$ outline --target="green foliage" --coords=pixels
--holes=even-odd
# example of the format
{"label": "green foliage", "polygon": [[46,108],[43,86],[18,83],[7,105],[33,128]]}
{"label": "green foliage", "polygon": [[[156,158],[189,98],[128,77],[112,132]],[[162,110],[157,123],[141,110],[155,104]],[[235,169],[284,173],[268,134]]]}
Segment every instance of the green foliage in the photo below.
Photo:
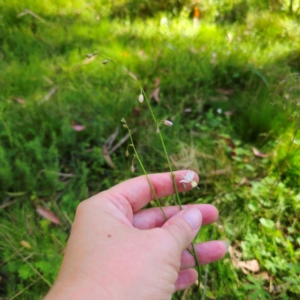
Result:
{"label": "green foliage", "polygon": [[249,281],[252,283],[248,284],[245,284],[243,285],[245,289],[250,291],[250,299],[253,300],[259,299],[264,300],[270,299],[270,295],[264,290],[263,285],[263,281],[261,277],[257,278],[259,279],[257,281],[253,276],[249,276]]}

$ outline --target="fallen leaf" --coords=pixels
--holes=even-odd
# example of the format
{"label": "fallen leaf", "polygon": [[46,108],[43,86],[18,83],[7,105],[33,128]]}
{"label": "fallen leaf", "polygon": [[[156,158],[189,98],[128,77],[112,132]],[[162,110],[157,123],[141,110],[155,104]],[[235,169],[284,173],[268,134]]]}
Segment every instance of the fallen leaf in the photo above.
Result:
{"label": "fallen leaf", "polygon": [[[111,148],[110,147],[108,154],[109,152],[109,156],[110,155],[114,152],[125,142],[127,141],[130,136],[129,133],[127,134],[116,144]],[[134,129],[131,129],[131,134],[135,133],[136,132],[136,128],[132,128]]]}
{"label": "fallen leaf", "polygon": [[158,87],[160,84],[160,78],[156,77],[155,81],[155,85],[153,86]]}
{"label": "fallen leaf", "polygon": [[151,94],[150,98],[154,98],[156,102],[159,102],[159,98],[160,86],[159,88],[160,83],[160,79],[157,77],[156,77],[154,86],[155,88]]}
{"label": "fallen leaf", "polygon": [[119,128],[117,127],[115,130],[108,138],[105,142],[106,147],[107,145],[107,149],[108,151],[111,147],[113,143],[117,137],[119,132]]}
{"label": "fallen leaf", "polygon": [[251,260],[247,261],[239,261],[237,265],[237,267],[241,269],[244,274],[248,274],[249,273],[248,271],[254,272],[258,272],[260,269],[260,267],[257,260]]}
{"label": "fallen leaf", "polygon": [[20,243],[21,246],[25,248],[30,249],[32,248],[29,242],[22,240]]}
{"label": "fallen leaf", "polygon": [[232,139],[225,137],[220,136],[232,150],[231,153],[231,157],[236,156],[236,154],[234,150],[235,150],[235,145],[232,140]]}
{"label": "fallen leaf", "polygon": [[250,184],[249,180],[245,177],[244,176],[238,185],[240,186],[245,185],[250,185]]}
{"label": "fallen leaf", "polygon": [[228,168],[224,169],[221,169],[212,171],[212,174],[215,175],[222,175],[226,174],[230,172],[230,169]]}
{"label": "fallen leaf", "polygon": [[61,225],[61,223],[58,217],[50,210],[42,206],[37,206],[37,208],[36,210],[38,214],[44,218],[49,220],[53,223],[57,225]]}
{"label": "fallen leaf", "polygon": [[254,276],[256,280],[260,277],[264,280],[268,280],[270,279],[270,275],[266,272],[264,271],[262,272],[261,272],[255,275]]}
{"label": "fallen leaf", "polygon": [[25,104],[25,100],[20,98],[16,98],[15,100],[19,103],[21,104]]}
{"label": "fallen leaf", "polygon": [[238,267],[238,263],[239,263],[242,257],[242,253],[237,249],[238,246],[236,245],[232,245],[234,246],[230,246],[228,251],[229,253],[232,264],[234,267]]}
{"label": "fallen leaf", "polygon": [[156,88],[155,89],[152,93],[150,98],[154,98],[156,102],[159,102],[159,96],[160,88],[158,87]]}
{"label": "fallen leaf", "polygon": [[133,107],[132,111],[135,117],[139,117],[141,113],[141,109],[138,107]]}
{"label": "fallen leaf", "polygon": [[220,88],[216,90],[218,93],[225,95],[230,95],[234,94],[234,90],[230,89],[224,89]]}
{"label": "fallen leaf", "polygon": [[255,156],[262,157],[260,158],[265,158],[269,155],[265,154],[264,154],[259,151],[255,148],[253,147],[252,149]]}
{"label": "fallen leaf", "polygon": [[72,125],[72,128],[76,131],[81,131],[85,129],[85,126],[81,125]]}
{"label": "fallen leaf", "polygon": [[48,101],[52,96],[54,94],[57,92],[58,88],[59,87],[55,86],[47,93],[42,102]]}
{"label": "fallen leaf", "polygon": [[224,115],[228,116],[232,116],[233,115],[233,111],[224,111]]}
{"label": "fallen leaf", "polygon": [[102,154],[104,158],[107,163],[112,169],[116,169],[116,167],[111,158],[109,154],[109,152],[108,148],[106,144],[103,144],[102,149]]}

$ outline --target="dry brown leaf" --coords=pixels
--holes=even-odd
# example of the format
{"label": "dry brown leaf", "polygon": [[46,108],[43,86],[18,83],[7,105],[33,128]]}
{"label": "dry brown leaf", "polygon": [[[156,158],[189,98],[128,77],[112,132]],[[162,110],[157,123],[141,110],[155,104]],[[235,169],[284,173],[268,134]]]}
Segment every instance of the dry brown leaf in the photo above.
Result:
{"label": "dry brown leaf", "polygon": [[57,92],[58,88],[59,87],[55,86],[54,87],[50,89],[50,90],[46,95],[42,101],[43,102],[48,101],[52,96],[54,94]]}
{"label": "dry brown leaf", "polygon": [[[109,155],[110,155],[118,149],[123,143],[127,141],[130,136],[129,133],[127,134],[116,144],[111,148],[109,150]],[[137,129],[136,128],[132,128],[134,129],[131,129],[131,134],[135,133]]]}
{"label": "dry brown leaf", "polygon": [[155,82],[155,87],[158,87],[159,86],[161,81],[160,82],[160,78],[156,77]]}
{"label": "dry brown leaf", "polygon": [[233,115],[233,111],[224,111],[224,115],[228,116],[232,116]]}
{"label": "dry brown leaf", "polygon": [[230,95],[234,94],[234,90],[230,89],[224,89],[220,88],[216,90],[218,93],[225,95]]}
{"label": "dry brown leaf", "polygon": [[111,158],[109,154],[109,152],[108,148],[106,144],[103,144],[102,149],[102,154],[104,158],[107,163],[112,169],[116,169],[116,167]]}
{"label": "dry brown leaf", "polygon": [[259,273],[255,275],[254,276],[257,281],[260,276],[263,280],[268,280],[270,279],[270,275],[265,271]]}
{"label": "dry brown leaf", "polygon": [[252,149],[255,156],[262,157],[260,158],[265,158],[269,155],[261,153],[259,150],[253,147]]}
{"label": "dry brown leaf", "polygon": [[156,87],[154,91],[152,93],[150,98],[154,98],[156,102],[159,102],[159,96],[160,88],[158,87]]}
{"label": "dry brown leaf", "polygon": [[237,266],[239,269],[240,267],[244,274],[248,274],[249,273],[248,271],[254,272],[258,272],[260,269],[260,267],[257,260],[250,260],[248,261],[239,261],[237,265]]}
{"label": "dry brown leaf", "polygon": [[50,210],[42,206],[37,206],[37,208],[36,210],[39,215],[46,219],[50,220],[53,224],[60,225],[61,225],[61,223],[58,217]]}
{"label": "dry brown leaf", "polygon": [[220,136],[220,139],[221,137],[232,150],[231,153],[231,157],[236,156],[235,149],[235,145],[231,138],[224,137]]}
{"label": "dry brown leaf", "polygon": [[159,97],[160,87],[159,87],[161,80],[160,82],[160,78],[156,77],[154,86],[155,88],[151,94],[150,98],[154,98],[156,102],[159,102]]}
{"label": "dry brown leaf", "polygon": [[19,103],[21,104],[25,104],[25,100],[21,98],[16,98],[15,100]]}
{"label": "dry brown leaf", "polygon": [[250,184],[249,180],[245,177],[244,176],[238,185],[240,186],[245,185],[250,185]]}
{"label": "dry brown leaf", "polygon": [[230,169],[228,168],[224,169],[221,169],[212,171],[212,174],[215,175],[222,175],[226,174],[230,172]]}
{"label": "dry brown leaf", "polygon": [[119,128],[117,127],[115,130],[108,138],[105,142],[105,146],[106,145],[108,150],[110,149],[113,143],[117,137],[119,132]]}
{"label": "dry brown leaf", "polygon": [[234,267],[238,267],[238,263],[239,263],[242,257],[242,253],[238,250],[236,249],[237,247],[235,244],[234,246],[230,246],[228,251],[231,259],[231,261]]}

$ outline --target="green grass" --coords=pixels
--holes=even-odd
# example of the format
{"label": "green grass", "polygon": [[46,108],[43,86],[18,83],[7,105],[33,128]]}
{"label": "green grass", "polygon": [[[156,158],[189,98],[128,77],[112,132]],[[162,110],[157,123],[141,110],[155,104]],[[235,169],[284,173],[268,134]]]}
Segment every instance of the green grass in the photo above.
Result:
{"label": "green grass", "polygon": [[[249,11],[241,23],[212,22],[213,9],[201,22],[199,27],[194,27],[186,9],[177,18],[169,18],[170,14],[161,12],[151,19],[127,19],[110,18],[109,5],[89,4],[83,1],[21,1],[15,0],[8,3],[0,2],[1,13],[0,24],[0,193],[2,201],[0,205],[0,298],[41,299],[55,280],[76,208],[80,201],[125,179],[142,173],[138,165],[133,176],[130,172],[131,161],[125,157],[127,142],[110,155],[116,169],[108,165],[102,151],[103,145],[118,127],[119,131],[115,144],[125,136],[120,120],[124,117],[130,126],[137,129],[133,137],[148,172],[160,172],[168,169],[157,135],[151,126],[151,118],[147,109],[138,103],[139,88],[136,84],[111,64],[103,65],[100,58],[87,59],[86,54],[98,51],[104,56],[111,57],[138,78],[149,96],[155,88],[156,77],[160,79],[160,102],[151,99],[157,119],[172,119],[174,127],[162,129],[174,168],[191,168],[200,174],[200,189],[187,194],[181,199],[185,203],[213,203],[221,212],[217,224],[204,228],[197,240],[221,239],[229,240],[233,250],[232,255],[240,255],[240,261],[256,259],[262,270],[268,274],[268,279],[257,281],[234,265],[229,255],[223,260],[209,266],[206,299],[246,299],[248,294],[253,299],[298,299],[300,292],[299,285],[300,231],[298,214],[300,210],[299,183],[299,128],[298,97],[299,28],[297,18],[282,13]],[[61,220],[61,226],[55,226],[35,213],[38,205],[42,205],[53,211]],[[252,146],[269,155],[266,159],[253,155]],[[186,293],[186,299],[193,299],[195,286]],[[71,127],[76,124],[85,126],[84,130],[76,131]],[[38,16],[27,14],[17,17],[27,8]],[[171,205],[175,200],[171,197],[164,201]],[[173,299],[181,299],[182,292],[174,295]],[[224,116],[225,111],[232,111],[232,116]]]}

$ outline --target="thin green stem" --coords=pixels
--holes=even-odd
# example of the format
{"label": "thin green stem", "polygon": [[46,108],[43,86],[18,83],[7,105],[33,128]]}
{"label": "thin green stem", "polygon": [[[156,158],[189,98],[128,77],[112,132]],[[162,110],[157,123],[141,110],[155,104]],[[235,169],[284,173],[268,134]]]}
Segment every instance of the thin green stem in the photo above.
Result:
{"label": "thin green stem", "polygon": [[200,292],[200,276],[201,272],[200,263],[194,246],[194,245],[193,241],[191,244],[193,251],[194,256],[196,263],[198,275],[198,279],[197,292],[197,296],[198,300],[200,300],[201,295]]}
{"label": "thin green stem", "polygon": [[134,151],[135,157],[136,158],[144,173],[148,182],[152,192],[155,198],[162,213],[166,220],[168,220],[168,219],[161,205],[154,188],[152,182],[151,182],[147,173],[144,167],[136,149],[134,145],[133,139],[131,133],[131,131],[128,126],[125,120],[124,124],[126,127],[128,131],[131,143],[131,145]]}

